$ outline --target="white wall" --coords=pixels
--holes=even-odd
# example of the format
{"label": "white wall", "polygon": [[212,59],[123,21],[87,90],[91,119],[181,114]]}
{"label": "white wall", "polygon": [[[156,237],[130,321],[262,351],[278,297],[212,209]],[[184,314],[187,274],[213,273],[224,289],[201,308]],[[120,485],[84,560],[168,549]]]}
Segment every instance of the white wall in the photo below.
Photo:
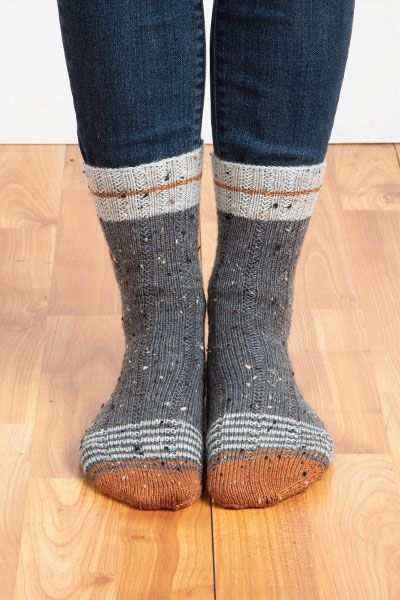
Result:
{"label": "white wall", "polygon": [[[0,17],[0,66],[1,77],[0,100],[0,143],[68,143],[76,141],[75,121],[59,31],[56,0],[1,0]],[[399,0],[357,0],[354,30],[345,80],[332,138],[332,142],[387,142],[400,141],[400,4]],[[203,137],[206,142],[211,142],[211,134],[209,112],[209,97],[207,93],[203,125]],[[207,22],[209,26],[212,0],[204,0]]]}

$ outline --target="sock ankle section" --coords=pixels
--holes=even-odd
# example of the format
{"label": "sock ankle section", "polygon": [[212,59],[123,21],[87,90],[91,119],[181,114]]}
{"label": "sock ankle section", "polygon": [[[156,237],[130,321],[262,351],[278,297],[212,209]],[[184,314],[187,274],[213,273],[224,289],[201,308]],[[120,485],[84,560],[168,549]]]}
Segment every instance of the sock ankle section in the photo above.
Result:
{"label": "sock ankle section", "polygon": [[326,163],[301,167],[263,167],[222,161],[213,154],[212,158],[219,227],[217,254],[209,288],[208,303],[209,325],[209,351],[207,373],[208,401],[208,419],[207,446],[209,491],[217,502],[231,507],[267,506],[304,489],[324,472],[333,453],[332,440],[317,415],[304,400],[296,383],[287,349],[287,341],[290,327],[294,277],[298,258],[323,179]]}
{"label": "sock ankle section", "polygon": [[84,165],[90,191],[109,249],[122,301],[122,322],[126,343],[120,376],[110,399],[103,407],[83,437],[81,444],[81,462],[84,473],[105,493],[139,508],[152,509],[179,509],[194,502],[200,496],[203,443],[204,299],[198,255],[198,210],[202,161],[202,146],[193,152],[145,165],[116,169],[98,168]]}
{"label": "sock ankle section", "polygon": [[248,165],[221,160],[212,153],[212,163],[218,211],[236,216],[254,220],[267,221],[299,221],[310,218],[316,203],[318,192],[321,188],[326,167],[326,162],[316,165],[300,167],[268,167]]}
{"label": "sock ankle section", "polygon": [[197,205],[199,201],[200,185],[202,170],[203,146],[183,155],[133,167],[119,168],[97,168],[84,164],[84,170],[99,219],[106,222],[124,221],[145,218],[150,218],[157,215],[181,211]]}

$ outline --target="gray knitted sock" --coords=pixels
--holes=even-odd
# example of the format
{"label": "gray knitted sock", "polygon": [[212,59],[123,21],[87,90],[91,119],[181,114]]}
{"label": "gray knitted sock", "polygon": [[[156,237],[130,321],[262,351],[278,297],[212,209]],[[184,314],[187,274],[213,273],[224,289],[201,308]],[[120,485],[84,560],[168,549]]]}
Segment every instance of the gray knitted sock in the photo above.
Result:
{"label": "gray knitted sock", "polygon": [[126,348],[120,376],[111,398],[85,433],[81,445],[81,461],[84,472],[104,492],[139,508],[152,509],[177,509],[189,505],[199,497],[201,489],[204,349],[203,342],[204,302],[198,255],[198,206],[202,159],[202,147],[187,154],[131,168],[96,168],[85,165],[85,171],[98,216],[108,243],[116,277],[121,291]]}
{"label": "gray knitted sock", "polygon": [[326,470],[332,451],[331,438],[314,412],[304,401],[295,382],[287,350],[287,342],[290,325],[294,276],[297,261],[323,176],[324,164],[304,167],[261,167],[222,161],[213,156],[213,165],[219,222],[219,237],[216,261],[209,287],[208,307],[210,336],[209,341],[208,380],[209,424],[207,438],[208,470],[208,490],[216,502],[229,507],[265,507],[303,490]]}

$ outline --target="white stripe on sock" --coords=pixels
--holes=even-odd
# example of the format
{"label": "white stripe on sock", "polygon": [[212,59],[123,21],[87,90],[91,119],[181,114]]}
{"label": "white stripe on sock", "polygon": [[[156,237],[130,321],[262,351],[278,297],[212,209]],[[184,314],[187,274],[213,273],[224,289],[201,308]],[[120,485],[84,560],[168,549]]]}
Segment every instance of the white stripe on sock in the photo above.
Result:
{"label": "white stripe on sock", "polygon": [[103,450],[134,447],[140,446],[143,450],[150,447],[159,447],[170,446],[172,449],[181,445],[201,451],[203,444],[198,441],[194,441],[192,438],[184,436],[175,437],[169,436],[153,436],[155,437],[141,438],[127,438],[111,440],[109,439],[92,441],[90,444],[82,444],[82,454],[89,452],[94,448],[101,450]]}
{"label": "white stripe on sock", "polygon": [[[244,428],[257,426],[260,427],[268,427],[272,423],[275,429],[284,426],[288,428],[292,427],[299,428],[318,434],[325,433],[322,428],[312,424],[279,415],[267,414],[241,413],[231,413],[225,415],[214,422],[209,429],[208,435],[212,434],[214,430],[218,430],[222,427],[225,429],[240,427]],[[272,422],[276,421],[275,426]]]}
{"label": "white stripe on sock", "polygon": [[142,421],[138,423],[131,423],[110,427],[85,434],[83,438],[84,443],[97,439],[103,439],[118,438],[121,436],[152,435],[159,434],[161,435],[167,432],[175,432],[179,437],[191,434],[196,440],[202,441],[202,435],[192,424],[181,420],[175,420],[169,419],[165,422],[171,427],[160,425],[160,419],[153,419],[155,420]]}
{"label": "white stripe on sock", "polygon": [[202,146],[192,152],[158,161],[133,167],[117,168],[104,168],[94,167],[84,164],[84,170],[96,209],[98,217],[104,221],[122,221],[153,217],[160,214],[169,213],[185,210],[198,204],[200,192],[200,182],[199,177],[201,173],[203,150]]}
{"label": "white stripe on sock", "polygon": [[212,161],[217,202],[217,206],[220,211],[253,220],[278,221],[287,220],[292,221],[303,220],[310,217],[316,203],[318,190],[321,186],[326,166],[326,161],[317,165],[294,167],[265,166],[249,165],[221,160],[212,153]]}
{"label": "white stripe on sock", "polygon": [[331,458],[333,451],[332,441],[328,433],[320,427],[285,417],[266,414],[258,415],[247,413],[232,413],[216,420],[210,428],[207,435],[207,448],[209,458],[230,451],[268,449],[281,449],[314,451]]}
{"label": "white stripe on sock", "polygon": [[81,462],[82,466],[85,471],[95,464],[102,462],[109,462],[130,460],[139,462],[151,459],[156,459],[165,461],[172,460],[191,460],[201,465],[201,453],[197,452],[192,452],[185,448],[178,448],[172,452],[161,452],[157,449],[148,451],[140,455],[132,452],[105,452],[99,451],[83,456]]}

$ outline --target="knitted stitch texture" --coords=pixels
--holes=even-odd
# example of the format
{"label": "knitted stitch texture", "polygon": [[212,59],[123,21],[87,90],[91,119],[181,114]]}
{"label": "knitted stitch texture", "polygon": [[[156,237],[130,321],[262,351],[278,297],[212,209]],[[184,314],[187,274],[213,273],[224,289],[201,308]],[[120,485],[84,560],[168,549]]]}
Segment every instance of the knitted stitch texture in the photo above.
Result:
{"label": "knitted stitch texture", "polygon": [[332,454],[332,441],[318,417],[303,399],[295,381],[287,349],[287,341],[290,327],[295,269],[311,215],[323,177],[325,164],[301,167],[262,167],[222,161],[213,154],[213,166],[219,225],[217,255],[209,287],[208,307],[209,321],[208,394],[208,430],[207,434],[208,486],[210,495],[221,505],[234,508],[265,507],[302,491],[326,470]]}
{"label": "knitted stitch texture", "polygon": [[204,299],[198,257],[198,208],[203,147],[187,154],[131,168],[107,169],[83,165],[93,199],[109,248],[121,294],[126,349],[118,382],[112,395],[85,433],[81,443],[81,462],[84,473],[106,494],[142,509],[179,509],[196,501],[201,493],[204,351],[203,341]]}

